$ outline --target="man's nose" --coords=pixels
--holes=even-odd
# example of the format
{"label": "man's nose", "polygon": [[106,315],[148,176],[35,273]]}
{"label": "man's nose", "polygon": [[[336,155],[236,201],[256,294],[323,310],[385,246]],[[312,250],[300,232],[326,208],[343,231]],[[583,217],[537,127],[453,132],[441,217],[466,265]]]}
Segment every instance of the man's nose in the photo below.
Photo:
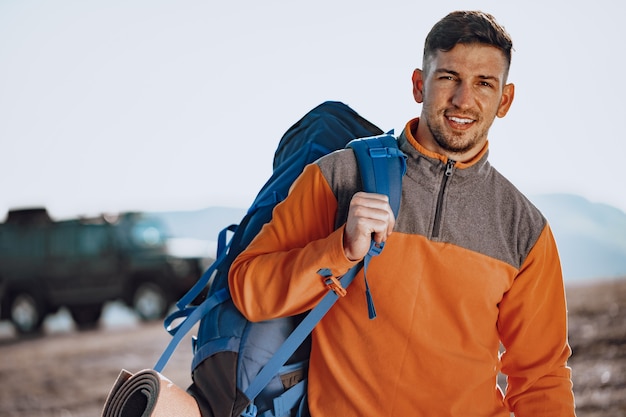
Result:
{"label": "man's nose", "polygon": [[455,106],[460,109],[469,108],[473,105],[474,99],[474,95],[473,86],[468,83],[463,82],[458,84],[453,96],[452,101]]}

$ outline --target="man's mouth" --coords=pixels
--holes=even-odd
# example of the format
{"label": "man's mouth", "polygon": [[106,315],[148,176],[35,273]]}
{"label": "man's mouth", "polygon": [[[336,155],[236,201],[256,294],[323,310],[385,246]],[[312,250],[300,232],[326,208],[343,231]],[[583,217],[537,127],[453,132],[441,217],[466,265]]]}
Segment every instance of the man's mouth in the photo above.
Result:
{"label": "man's mouth", "polygon": [[470,128],[476,120],[472,118],[463,117],[455,116],[446,116],[448,123],[450,127],[456,130],[465,130]]}
{"label": "man's mouth", "polygon": [[455,123],[465,125],[473,123],[474,121],[473,119],[457,117],[453,116],[449,116],[448,119],[449,120]]}

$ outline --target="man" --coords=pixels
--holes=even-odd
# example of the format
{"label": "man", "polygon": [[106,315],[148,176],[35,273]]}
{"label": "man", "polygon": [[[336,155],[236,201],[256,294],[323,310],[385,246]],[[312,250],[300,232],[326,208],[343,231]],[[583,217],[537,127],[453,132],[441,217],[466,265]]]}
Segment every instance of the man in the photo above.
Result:
{"label": "man", "polygon": [[[336,152],[307,167],[284,202],[276,208],[273,219],[231,266],[229,281],[234,302],[244,315],[255,321],[298,314],[314,307],[328,290],[317,271],[328,267],[337,278],[365,256],[372,238],[385,243],[385,250],[368,265],[367,277],[378,315],[375,320],[368,319],[364,279],[360,276],[314,330],[309,372],[308,400],[311,416],[510,416],[574,416],[574,405],[570,371],[566,364],[569,354],[563,281],[556,246],[548,224],[538,210],[487,162],[488,132],[495,117],[505,117],[514,99],[514,85],[506,83],[513,45],[506,31],[488,14],[477,12],[452,12],[435,25],[426,39],[422,69],[413,71],[413,96],[422,105],[421,116],[409,122],[397,141],[408,158],[400,211],[395,219],[385,196],[359,192],[360,184],[354,154],[349,150]],[[499,370],[509,377],[505,396],[496,385]],[[506,351],[499,356],[500,344]]]}

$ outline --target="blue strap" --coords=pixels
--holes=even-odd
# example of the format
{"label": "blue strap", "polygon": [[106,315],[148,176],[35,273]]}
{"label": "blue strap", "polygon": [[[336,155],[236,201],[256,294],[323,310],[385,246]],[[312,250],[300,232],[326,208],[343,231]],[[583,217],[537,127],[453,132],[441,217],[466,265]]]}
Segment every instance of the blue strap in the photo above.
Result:
{"label": "blue strap", "polygon": [[[256,376],[249,386],[245,391],[245,395],[252,402],[277,373],[312,331],[313,329],[335,303],[339,297],[334,291],[330,290],[318,304],[305,317]],[[341,283],[343,288],[347,288],[357,274],[361,267],[360,263],[352,268],[341,278]]]}
{"label": "blue strap", "polygon": [[364,191],[388,195],[390,204],[395,216],[398,215],[401,200],[402,184],[402,178],[406,171],[406,155],[399,150],[396,138],[390,134],[352,140],[347,146],[354,150],[363,185]]}
{"label": "blue strap", "polygon": [[[347,146],[353,149],[357,160],[364,191],[388,195],[393,214],[397,217],[400,208],[402,188],[402,178],[406,171],[406,155],[398,147],[397,141],[392,134],[388,134],[352,140]],[[367,278],[367,271],[371,257],[379,254],[382,250],[384,245],[378,245],[373,241],[364,263],[364,276],[366,291],[366,297],[369,318],[373,320],[376,316],[376,311]]]}
{"label": "blue strap", "polygon": [[[190,305],[208,284],[215,271],[221,264],[227,256],[230,242],[226,240],[228,232],[233,232],[237,229],[237,225],[233,224],[223,229],[218,236],[218,243],[216,259],[206,271],[202,275],[190,290],[178,300],[176,304],[177,310],[168,315],[164,320],[164,326],[167,332],[173,336],[168,345],[159,358],[153,369],[160,373],[163,370],[176,348],[183,338],[197,322],[201,320],[204,315],[213,308],[230,297],[227,290],[219,291],[206,299],[203,303],[198,306],[192,306]],[[182,320],[177,326],[171,326],[176,320]]]}
{"label": "blue strap", "polygon": [[247,407],[240,415],[240,417],[257,417],[257,407],[253,404],[255,403],[250,403]]}
{"label": "blue strap", "polygon": [[367,270],[371,260],[373,256],[377,256],[383,250],[384,246],[384,242],[378,244],[372,240],[368,254],[364,257],[363,261],[364,279],[366,291],[366,300],[368,308],[368,316],[371,320],[377,317],[377,315],[367,278]]}
{"label": "blue strap", "polygon": [[[230,239],[227,241],[228,232],[235,232],[238,226],[236,224],[232,224],[222,229],[218,236],[218,244],[217,248],[216,259],[206,271],[202,275],[190,290],[177,301],[176,306],[179,310],[183,310],[190,305],[207,285],[214,272],[222,263],[227,256],[231,241]],[[167,317],[165,327],[169,327],[167,323],[169,317]]]}
{"label": "blue strap", "polygon": [[288,389],[281,395],[273,399],[273,408],[267,410],[259,415],[258,417],[282,417],[290,415],[290,410],[296,407],[305,393],[307,385],[306,378]]}
{"label": "blue strap", "polygon": [[224,288],[214,293],[202,303],[196,307],[190,307],[185,311],[188,313],[182,323],[177,327],[175,331],[169,332],[174,336],[153,368],[156,372],[161,372],[167,363],[171,356],[182,339],[192,328],[199,321],[214,308],[225,301],[230,297],[228,290]]}
{"label": "blue strap", "polygon": [[[235,232],[238,226],[233,223],[223,229],[218,236],[218,244],[217,248],[216,259],[206,271],[202,275],[190,290],[178,300],[176,304],[177,310],[168,315],[164,320],[164,326],[167,332],[173,337],[153,368],[153,369],[160,373],[166,365],[171,356],[182,339],[198,321],[213,308],[230,297],[227,290],[223,289],[215,293],[206,299],[203,303],[198,306],[192,306],[190,305],[208,284],[215,271],[222,263],[228,254],[228,249],[232,240],[227,240],[228,232]],[[182,320],[179,324],[173,327],[172,324],[178,320]]]}

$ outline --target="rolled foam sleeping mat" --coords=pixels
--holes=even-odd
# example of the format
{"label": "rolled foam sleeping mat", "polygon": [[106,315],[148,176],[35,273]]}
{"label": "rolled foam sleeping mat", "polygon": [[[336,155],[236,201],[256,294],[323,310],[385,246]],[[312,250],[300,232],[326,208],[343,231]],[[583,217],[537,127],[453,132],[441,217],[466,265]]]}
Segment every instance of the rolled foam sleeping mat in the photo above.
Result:
{"label": "rolled foam sleeping mat", "polygon": [[107,397],[102,413],[102,417],[201,417],[196,400],[184,390],[177,386],[164,376],[155,370],[147,369],[133,374],[123,369],[119,375]]}

